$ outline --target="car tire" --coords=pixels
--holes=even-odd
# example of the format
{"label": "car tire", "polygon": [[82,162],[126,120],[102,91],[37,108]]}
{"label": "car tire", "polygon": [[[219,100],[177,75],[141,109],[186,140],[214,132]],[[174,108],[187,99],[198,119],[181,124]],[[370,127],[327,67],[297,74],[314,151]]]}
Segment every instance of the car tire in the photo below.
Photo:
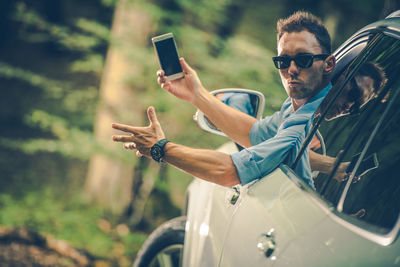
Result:
{"label": "car tire", "polygon": [[181,216],[168,221],[161,225],[155,230],[151,234],[140,249],[134,262],[132,267],[145,267],[180,266],[181,256],[182,256],[185,233],[186,216]]}

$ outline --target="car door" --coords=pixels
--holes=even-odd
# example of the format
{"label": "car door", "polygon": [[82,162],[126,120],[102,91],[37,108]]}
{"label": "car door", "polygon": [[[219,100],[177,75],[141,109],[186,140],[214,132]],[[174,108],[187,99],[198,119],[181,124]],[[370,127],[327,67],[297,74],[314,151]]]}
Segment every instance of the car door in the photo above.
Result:
{"label": "car door", "polygon": [[[399,228],[400,179],[396,166],[400,166],[399,142],[400,100],[398,96],[400,69],[400,45],[396,35],[379,33],[374,36],[362,54],[346,68],[342,74],[337,74],[334,86],[316,115],[315,128],[321,133],[323,145],[327,148],[325,158],[331,162],[331,168],[320,172],[315,178],[316,191],[311,190],[288,166],[282,166],[266,177],[248,186],[233,217],[224,246],[219,266],[367,266],[371,265],[390,266],[400,263],[398,234]],[[303,153],[309,153],[307,143]]]}
{"label": "car door", "polygon": [[225,241],[221,259],[219,266],[268,266],[273,263],[290,243],[294,239],[323,220],[326,216],[326,212],[320,209],[319,205],[308,196],[314,192],[310,189],[298,179],[293,177],[296,175],[287,167],[282,166],[268,176],[248,186],[247,191],[239,204],[239,206],[234,215]]}
{"label": "car door", "polygon": [[[331,172],[320,174],[314,179],[321,207],[333,207],[326,218],[307,232],[300,235],[279,255],[281,259],[277,265],[315,266],[319,265],[330,266],[394,266],[400,264],[400,243],[398,238],[400,223],[399,217],[400,205],[400,182],[398,168],[400,164],[400,63],[400,42],[394,35],[378,34],[371,42],[377,42],[366,54],[365,58],[353,69],[353,74],[347,75],[349,86],[344,85],[344,89],[327,111],[318,128],[323,137],[327,155],[335,158],[335,163]],[[340,182],[334,178],[343,164],[347,166],[347,181]],[[344,98],[354,103],[346,112],[339,112],[336,103],[343,102]],[[351,90],[358,87],[359,95]],[[357,104],[357,99],[350,100],[356,96],[360,98]],[[364,88],[361,86],[367,86],[369,91]]]}
{"label": "car door", "polygon": [[[226,235],[227,227],[237,206],[236,204],[242,186],[237,186],[233,188],[222,186],[199,179],[195,179],[190,185],[187,191],[189,196],[187,211],[187,218],[184,250],[182,260],[182,266],[193,266],[202,267],[217,266],[222,251],[223,243]],[[218,150],[227,153],[232,153],[238,150],[237,146],[232,141],[221,146]]]}

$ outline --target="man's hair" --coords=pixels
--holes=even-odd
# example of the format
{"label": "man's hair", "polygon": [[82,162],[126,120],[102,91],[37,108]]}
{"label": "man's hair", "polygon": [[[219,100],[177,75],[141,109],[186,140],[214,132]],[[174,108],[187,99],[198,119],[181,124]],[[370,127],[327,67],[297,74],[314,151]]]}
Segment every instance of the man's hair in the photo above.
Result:
{"label": "man's hair", "polygon": [[364,63],[358,70],[356,75],[363,76],[367,76],[371,78],[374,82],[374,91],[375,95],[378,95],[386,83],[387,81],[384,71],[382,67],[376,63],[368,62],[369,63]]}
{"label": "man's hair", "polygon": [[299,32],[306,30],[314,35],[318,41],[322,50],[322,52],[326,53],[331,54],[331,39],[329,34],[326,28],[321,21],[322,20],[308,12],[301,11],[297,11],[289,17],[284,19],[280,19],[277,23],[277,39],[278,43],[284,33]]}

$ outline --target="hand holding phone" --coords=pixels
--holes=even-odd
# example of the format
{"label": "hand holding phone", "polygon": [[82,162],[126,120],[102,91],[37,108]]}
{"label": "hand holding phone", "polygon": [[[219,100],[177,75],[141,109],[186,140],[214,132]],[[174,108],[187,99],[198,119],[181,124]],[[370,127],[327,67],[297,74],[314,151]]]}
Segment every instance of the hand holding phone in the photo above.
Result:
{"label": "hand holding phone", "polygon": [[180,63],[175,41],[172,33],[168,33],[163,35],[157,36],[152,38],[152,42],[159,62],[161,68],[164,72],[167,79],[167,81],[178,79],[184,77],[184,74]]}
{"label": "hand holding phone", "polygon": [[[372,170],[378,168],[379,164],[378,160],[377,155],[376,153],[372,153],[372,154],[364,158],[361,162],[354,176],[357,182],[360,178],[360,177]],[[353,170],[360,155],[360,153],[357,154],[353,156],[350,164],[347,169],[347,173],[351,173]]]}

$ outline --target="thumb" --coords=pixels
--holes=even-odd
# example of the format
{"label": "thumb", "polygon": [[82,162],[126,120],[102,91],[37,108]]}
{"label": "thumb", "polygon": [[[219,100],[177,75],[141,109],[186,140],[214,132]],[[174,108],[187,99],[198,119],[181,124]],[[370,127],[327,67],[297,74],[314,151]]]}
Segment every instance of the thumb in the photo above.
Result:
{"label": "thumb", "polygon": [[155,131],[156,136],[159,140],[166,137],[165,136],[165,135],[158,120],[156,115],[155,108],[151,106],[150,106],[147,111],[148,116],[150,123],[150,127],[154,129]]}
{"label": "thumb", "polygon": [[159,124],[156,114],[155,109],[153,106],[150,106],[147,110],[148,120],[149,118],[150,124],[150,125]]}
{"label": "thumb", "polygon": [[189,74],[193,73],[194,71],[188,64],[185,60],[184,58],[180,58],[180,62],[183,72]]}

